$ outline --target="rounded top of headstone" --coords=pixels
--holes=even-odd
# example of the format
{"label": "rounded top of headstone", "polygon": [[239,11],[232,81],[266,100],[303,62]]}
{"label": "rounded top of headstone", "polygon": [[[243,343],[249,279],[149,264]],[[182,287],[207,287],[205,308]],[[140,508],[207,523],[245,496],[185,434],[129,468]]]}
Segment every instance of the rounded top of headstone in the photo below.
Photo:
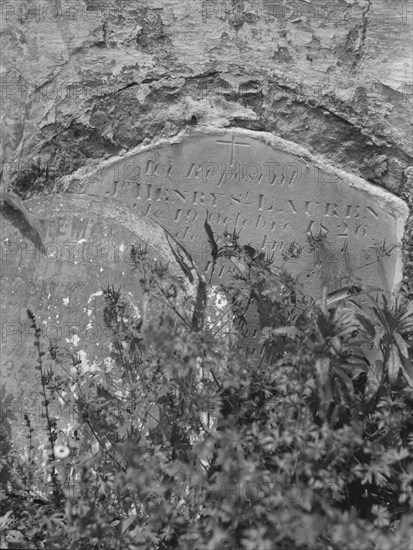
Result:
{"label": "rounded top of headstone", "polygon": [[[219,238],[226,232],[238,234],[239,244],[265,251],[279,267],[283,266],[302,283],[306,292],[313,295],[321,294],[322,288],[326,286],[329,292],[359,282],[391,292],[399,288],[402,278],[402,256],[401,245],[408,213],[407,204],[393,194],[360,178],[329,165],[319,156],[315,156],[302,147],[268,133],[235,128],[225,129],[203,127],[157,143],[140,147],[121,157],[114,157],[93,168],[83,169],[71,175],[66,187],[71,192],[107,197],[127,203],[157,221],[181,242],[200,269],[209,275],[212,269],[211,251],[204,225],[207,219],[214,234]],[[215,270],[212,280],[215,284],[226,281],[227,271]]]}

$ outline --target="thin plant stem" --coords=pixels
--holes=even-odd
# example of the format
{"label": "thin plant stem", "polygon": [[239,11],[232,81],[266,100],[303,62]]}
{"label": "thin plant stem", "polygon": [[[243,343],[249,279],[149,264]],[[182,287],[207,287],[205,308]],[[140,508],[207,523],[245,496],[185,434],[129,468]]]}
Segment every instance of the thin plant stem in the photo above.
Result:
{"label": "thin plant stem", "polygon": [[57,471],[53,463],[55,452],[55,442],[57,438],[56,432],[56,428],[51,419],[49,411],[49,400],[48,400],[46,383],[47,377],[50,373],[46,373],[45,370],[42,358],[45,354],[41,349],[41,345],[40,338],[41,332],[37,325],[35,315],[29,310],[27,310],[28,315],[32,323],[31,327],[35,330],[35,342],[34,344],[38,352],[38,359],[41,381],[41,392],[43,399],[48,436],[50,447],[50,452],[48,458],[52,483],[53,497],[56,504],[60,504],[63,496],[63,492],[59,482]]}

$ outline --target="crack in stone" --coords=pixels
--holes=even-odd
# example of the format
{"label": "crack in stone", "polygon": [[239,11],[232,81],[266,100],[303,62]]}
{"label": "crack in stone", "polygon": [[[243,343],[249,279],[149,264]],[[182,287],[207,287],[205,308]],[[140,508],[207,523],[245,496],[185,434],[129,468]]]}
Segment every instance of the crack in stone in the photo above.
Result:
{"label": "crack in stone", "polygon": [[209,72],[200,73],[202,74],[193,75],[185,77],[185,80],[189,80],[205,78],[220,76],[220,72],[218,71],[207,71]]}
{"label": "crack in stone", "polygon": [[141,85],[140,84],[136,82],[132,82],[130,83],[110,94],[108,95],[115,95],[127,89],[134,87]]}
{"label": "crack in stone", "polygon": [[107,47],[107,22],[106,19],[103,23],[102,27],[103,37],[103,42]]}
{"label": "crack in stone", "polygon": [[129,88],[132,88],[140,85],[140,83],[134,81],[128,84],[127,84],[121,88],[105,93],[101,94],[91,95],[91,97],[87,100],[94,102],[98,100],[106,99],[115,95]]}
{"label": "crack in stone", "polygon": [[363,12],[362,17],[363,21],[361,27],[361,34],[360,43],[355,54],[355,58],[353,62],[352,69],[354,70],[357,66],[360,61],[364,47],[366,38],[368,21],[368,15],[371,8],[371,4],[372,0],[367,0],[367,5]]}

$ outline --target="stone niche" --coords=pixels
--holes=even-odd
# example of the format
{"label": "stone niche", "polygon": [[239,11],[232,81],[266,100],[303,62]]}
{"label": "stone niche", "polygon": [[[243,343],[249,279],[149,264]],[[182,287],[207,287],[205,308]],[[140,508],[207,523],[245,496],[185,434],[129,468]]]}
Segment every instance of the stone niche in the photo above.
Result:
{"label": "stone niche", "polygon": [[[208,275],[211,265],[210,248],[204,226],[206,217],[215,235],[220,236],[226,231],[239,233],[239,244],[247,244],[266,251],[278,266],[282,265],[303,284],[305,291],[317,297],[324,286],[330,292],[348,285],[362,284],[392,292],[399,287],[402,275],[402,258],[401,243],[408,214],[407,205],[398,197],[357,177],[331,167],[299,146],[268,134],[240,129],[223,130],[205,129],[139,149],[124,156],[106,161],[93,170],[80,170],[67,181],[66,189],[71,192],[104,197],[127,204],[157,221],[181,243],[201,270]],[[227,273],[222,266],[214,271],[212,282],[218,284],[225,281]]]}
{"label": "stone niche", "polygon": [[[0,216],[2,235],[2,259],[1,266],[2,316],[1,371],[6,393],[13,396],[13,409],[18,420],[22,424],[24,411],[38,412],[37,420],[41,412],[40,383],[37,369],[37,351],[34,345],[34,335],[27,314],[28,308],[35,313],[41,332],[41,339],[44,352],[51,343],[81,358],[83,368],[92,370],[110,364],[110,335],[103,322],[104,297],[102,289],[109,285],[121,290],[130,305],[130,315],[137,317],[149,317],[152,311],[139,284],[140,275],[130,260],[131,245],[146,247],[151,260],[169,264],[170,273],[183,277],[186,287],[185,296],[194,294],[198,286],[198,271],[180,246],[160,225],[125,205],[100,197],[65,195],[26,200],[26,206],[36,221],[47,253],[43,255],[24,231],[16,215]],[[58,416],[65,417],[64,411],[59,411]]]}

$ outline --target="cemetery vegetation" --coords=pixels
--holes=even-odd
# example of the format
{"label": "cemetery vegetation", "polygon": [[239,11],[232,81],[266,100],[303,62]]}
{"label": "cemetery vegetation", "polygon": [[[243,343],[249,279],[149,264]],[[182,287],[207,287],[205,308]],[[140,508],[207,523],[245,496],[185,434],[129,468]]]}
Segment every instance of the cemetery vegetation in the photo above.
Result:
{"label": "cemetery vegetation", "polygon": [[[413,373],[412,364],[413,306],[406,291],[392,298],[360,286],[365,304],[361,310],[357,294],[333,299],[325,291],[320,300],[307,296],[283,267],[275,267],[269,258],[250,247],[241,247],[235,234],[222,259],[241,267],[223,289],[231,312],[228,335],[208,302],[208,282],[201,283],[197,296],[177,299],[185,288],[184,281],[169,274],[167,267],[151,263],[145,251],[135,248],[131,256],[138,283],[159,312],[146,322],[131,313],[121,289],[110,284],[105,290],[104,323],[111,332],[110,362],[88,369],[82,359],[42,342],[35,312],[28,311],[33,327],[38,358],[34,366],[41,380],[41,424],[27,411],[24,418],[25,449],[17,449],[10,438],[13,415],[9,397],[2,391],[2,484],[0,525],[1,548],[96,550],[225,550],[383,550],[412,548],[413,521]],[[258,358],[247,350],[248,308],[255,304],[262,322],[261,341],[264,353]],[[55,414],[57,402],[72,414],[65,422]]]}

